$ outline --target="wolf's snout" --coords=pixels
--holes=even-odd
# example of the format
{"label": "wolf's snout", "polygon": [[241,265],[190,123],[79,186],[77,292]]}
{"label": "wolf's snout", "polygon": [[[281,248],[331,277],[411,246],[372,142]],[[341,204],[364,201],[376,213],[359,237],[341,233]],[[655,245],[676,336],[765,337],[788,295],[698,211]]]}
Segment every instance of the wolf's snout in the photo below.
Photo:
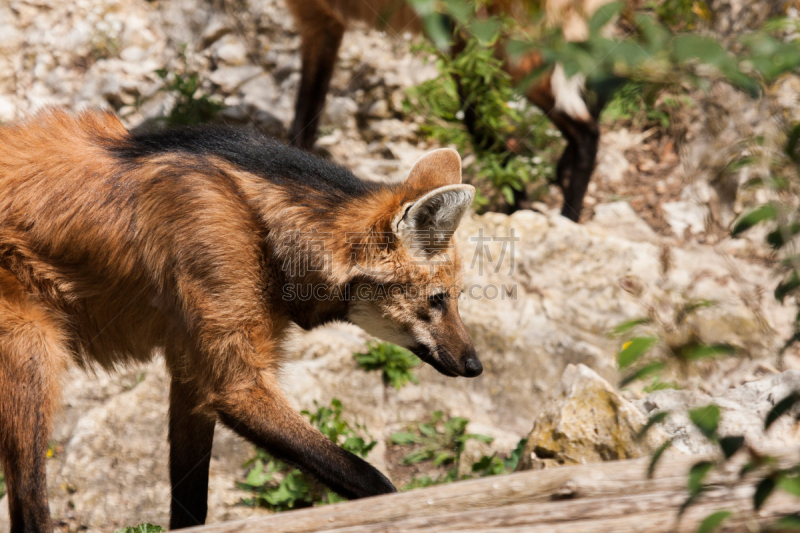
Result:
{"label": "wolf's snout", "polygon": [[471,355],[466,358],[464,362],[464,377],[474,377],[478,376],[482,373],[483,367],[481,363],[475,355]]}

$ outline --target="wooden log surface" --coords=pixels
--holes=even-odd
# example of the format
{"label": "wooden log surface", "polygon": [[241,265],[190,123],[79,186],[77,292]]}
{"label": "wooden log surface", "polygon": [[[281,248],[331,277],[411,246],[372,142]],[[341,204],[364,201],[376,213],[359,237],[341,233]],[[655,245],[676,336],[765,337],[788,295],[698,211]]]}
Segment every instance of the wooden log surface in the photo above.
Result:
{"label": "wooden log surface", "polygon": [[[738,473],[745,459],[734,459],[721,470],[714,469],[707,478],[710,487],[678,521],[678,510],[686,499],[688,471],[701,457],[672,457],[661,461],[652,480],[647,480],[646,473],[649,458],[563,467],[541,471],[530,471],[447,484],[417,490],[262,517],[199,527],[186,530],[198,533],[235,533],[278,532],[304,533],[326,531],[339,533],[420,531],[543,532],[632,532],[695,531],[705,517],[718,510],[731,510],[733,514],[718,531],[752,531],[790,513],[800,511],[800,500],[776,489],[758,513],[752,512],[752,497],[757,476],[739,480]],[[791,464],[800,458],[795,450],[780,452],[781,461]]]}

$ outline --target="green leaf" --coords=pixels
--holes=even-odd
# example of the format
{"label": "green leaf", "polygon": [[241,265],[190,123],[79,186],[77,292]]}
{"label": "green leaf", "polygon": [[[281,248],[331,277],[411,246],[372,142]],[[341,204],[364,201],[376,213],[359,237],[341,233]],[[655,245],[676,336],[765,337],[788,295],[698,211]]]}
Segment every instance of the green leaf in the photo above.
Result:
{"label": "green leaf", "polygon": [[718,511],[706,517],[701,523],[698,528],[697,533],[712,533],[717,530],[722,523],[724,521],[732,515],[731,511],[722,510],[724,511]]}
{"label": "green leaf", "polygon": [[798,123],[790,130],[787,141],[785,151],[792,161],[800,164],[800,123]]}
{"label": "green leaf", "polygon": [[700,309],[705,308],[713,307],[717,303],[715,301],[707,299],[693,299],[680,309],[680,314],[684,316],[684,317],[689,315]]}
{"label": "green leaf", "polygon": [[470,24],[469,27],[470,32],[480,41],[485,44],[493,42],[499,35],[502,25],[501,21],[494,17],[475,21]]}
{"label": "green leaf", "polygon": [[694,346],[686,347],[682,352],[682,354],[687,361],[697,361],[702,359],[718,357],[724,355],[729,356],[735,354],[735,348],[728,344],[719,344],[711,345],[699,344]]}
{"label": "green leaf", "polygon": [[427,35],[439,50],[444,52],[450,48],[451,44],[451,34],[448,20],[445,16],[439,13],[431,13],[422,17],[423,21],[423,26]]}
{"label": "green leaf", "polygon": [[676,60],[681,63],[696,60],[718,68],[723,68],[729,57],[727,53],[720,43],[711,37],[707,37],[696,34],[683,34],[675,37],[673,48],[673,52]]}
{"label": "green leaf", "polygon": [[765,204],[745,214],[736,221],[731,232],[732,236],[737,236],[747,230],[759,223],[768,220],[774,220],[777,216],[777,207],[773,204]]}
{"label": "green leaf", "polygon": [[620,369],[626,368],[635,362],[640,357],[648,351],[658,340],[656,337],[650,336],[645,337],[635,337],[624,344],[622,349],[618,354],[617,358]]}
{"label": "green leaf", "polygon": [[754,494],[753,501],[754,509],[758,511],[773,491],[776,485],[775,480],[770,477],[766,477],[757,486]]}
{"label": "green leaf", "polygon": [[445,0],[446,8],[446,12],[454,18],[460,24],[465,25],[469,22],[471,18],[474,18],[474,9],[469,3],[462,0]]}
{"label": "green leaf", "polygon": [[538,48],[535,43],[525,41],[510,39],[506,45],[506,49],[508,53],[511,57],[516,58],[525,55],[533,50],[537,50]]}
{"label": "green leaf", "polygon": [[745,440],[743,436],[730,436],[726,437],[719,438],[719,444],[723,451],[726,460],[735,454],[743,445]]}
{"label": "green leaf", "polygon": [[624,6],[623,2],[611,2],[600,7],[594,14],[589,22],[589,28],[591,33],[596,33],[610,22],[614,17],[618,15]]}
{"label": "green leaf", "polygon": [[800,403],[800,391],[794,391],[778,402],[774,405],[765,418],[765,431],[781,416],[793,408],[796,404]]}
{"label": "green leaf", "polygon": [[517,444],[515,448],[511,453],[508,459],[504,460],[504,465],[507,470],[512,472],[516,470],[519,461],[524,451],[525,447],[527,443],[527,438],[522,438]]}
{"label": "green leaf", "polygon": [[435,427],[431,424],[427,423],[423,423],[418,426],[419,432],[428,437],[432,437],[436,435],[437,431]]}
{"label": "green leaf", "polygon": [[648,479],[652,479],[657,464],[663,455],[666,450],[672,445],[672,439],[670,438],[660,445],[655,451],[648,466],[647,475]]}
{"label": "green leaf", "polygon": [[681,389],[676,382],[670,381],[661,381],[660,376],[655,376],[649,385],[645,386],[642,390],[648,394],[655,391],[668,389],[679,390]]}
{"label": "green leaf", "polygon": [[800,530],[800,514],[794,514],[787,516],[783,517],[777,521],[768,528],[768,531],[780,531],[784,532],[788,530]]}
{"label": "green leaf", "polygon": [[420,438],[416,435],[410,432],[398,432],[390,435],[390,440],[392,444],[401,445],[408,445],[418,443],[420,442]]}
{"label": "green leaf", "polygon": [[478,472],[487,469],[491,465],[492,461],[496,458],[496,454],[492,454],[494,455],[488,456],[484,455],[476,462],[472,466],[472,472]]}
{"label": "green leaf", "polygon": [[452,462],[455,460],[455,456],[450,452],[444,451],[439,453],[434,457],[433,464],[436,466],[438,466]]}
{"label": "green leaf", "polygon": [[648,421],[637,434],[636,439],[639,440],[643,439],[651,428],[655,425],[663,422],[669,415],[671,411],[661,411],[649,417]]}
{"label": "green leaf", "polygon": [[689,473],[688,482],[688,488],[690,496],[694,496],[700,493],[703,489],[703,481],[710,470],[714,467],[715,463],[711,461],[700,461],[692,466]]}
{"label": "green leaf", "polygon": [[788,225],[780,226],[768,234],[766,239],[768,244],[777,250],[782,247],[800,232],[800,222],[793,222]]}
{"label": "green leaf", "polygon": [[642,318],[638,318],[626,321],[616,326],[610,333],[611,336],[617,336],[621,334],[625,333],[637,326],[644,324],[649,324],[653,320],[647,317]]}
{"label": "green leaf", "polygon": [[264,485],[267,482],[271,480],[273,476],[269,473],[263,471],[263,465],[260,461],[256,461],[255,465],[248,473],[246,480],[247,484],[255,487]]}
{"label": "green leaf", "polygon": [[671,38],[671,34],[668,29],[658,22],[652,15],[639,14],[635,17],[637,29],[642,33],[645,40],[645,45],[648,50],[658,50],[665,49]]}
{"label": "green leaf", "polygon": [[689,417],[693,424],[710,440],[715,440],[716,434],[721,416],[720,410],[718,406],[713,404],[689,410]]}
{"label": "green leaf", "polygon": [[620,387],[623,387],[632,382],[641,379],[653,374],[661,371],[665,365],[661,362],[657,361],[645,365],[622,379],[620,383]]}
{"label": "green leaf", "polygon": [[778,488],[796,497],[800,497],[800,474],[796,474],[794,475],[781,475],[778,480]]}
{"label": "green leaf", "polygon": [[513,204],[514,200],[514,195],[513,190],[510,186],[506,185],[504,185],[501,189],[502,194],[504,195],[505,199],[509,204]]}
{"label": "green leaf", "polygon": [[480,434],[471,434],[471,433],[466,435],[467,440],[475,440],[479,442],[490,444],[494,441],[494,438],[492,437]]}
{"label": "green leaf", "polygon": [[414,464],[431,459],[433,456],[433,451],[431,450],[424,449],[409,453],[408,455],[403,458],[402,463],[407,465]]}
{"label": "green leaf", "polygon": [[776,288],[774,292],[774,297],[782,303],[787,295],[792,292],[800,286],[800,279],[797,271],[793,271],[790,275],[781,282]]}

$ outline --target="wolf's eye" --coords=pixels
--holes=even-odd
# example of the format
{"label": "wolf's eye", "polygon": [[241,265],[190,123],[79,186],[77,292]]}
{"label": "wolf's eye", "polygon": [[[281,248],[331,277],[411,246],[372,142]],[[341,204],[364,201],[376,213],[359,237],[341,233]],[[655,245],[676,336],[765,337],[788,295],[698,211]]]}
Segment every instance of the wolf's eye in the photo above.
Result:
{"label": "wolf's eye", "polygon": [[438,293],[440,294],[433,295],[429,297],[429,302],[431,307],[445,312],[447,305],[447,297],[446,293]]}

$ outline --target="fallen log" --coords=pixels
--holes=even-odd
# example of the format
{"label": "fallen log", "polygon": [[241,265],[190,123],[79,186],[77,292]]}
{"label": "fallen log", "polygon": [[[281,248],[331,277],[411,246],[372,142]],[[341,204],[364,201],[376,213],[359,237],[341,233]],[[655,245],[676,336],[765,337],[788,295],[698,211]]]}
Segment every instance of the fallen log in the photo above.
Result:
{"label": "fallen log", "polygon": [[[718,531],[748,531],[769,525],[782,516],[800,511],[800,499],[776,490],[758,513],[753,512],[752,498],[759,476],[750,476],[741,481],[738,474],[745,458],[731,460],[723,469],[715,469],[707,478],[708,490],[678,519],[678,511],[686,499],[688,471],[701,457],[673,457],[662,460],[652,480],[647,479],[648,458],[570,466],[540,471],[530,471],[466,481],[395,494],[303,510],[280,513],[271,516],[204,526],[187,530],[199,533],[311,532],[478,531],[513,532],[632,532],[695,531],[705,517],[718,510],[730,510],[733,514]],[[798,460],[796,451],[780,453],[781,460],[789,464]]]}

